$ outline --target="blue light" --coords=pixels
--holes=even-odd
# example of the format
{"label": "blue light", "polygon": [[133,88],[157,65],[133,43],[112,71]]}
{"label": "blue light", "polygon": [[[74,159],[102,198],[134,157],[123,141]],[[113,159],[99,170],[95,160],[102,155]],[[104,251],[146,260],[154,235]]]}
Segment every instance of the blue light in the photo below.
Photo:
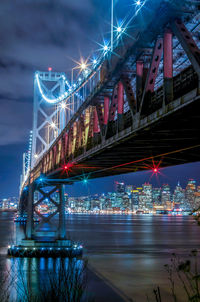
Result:
{"label": "blue light", "polygon": [[44,180],[45,179],[41,177],[37,180],[40,182],[43,182]]}

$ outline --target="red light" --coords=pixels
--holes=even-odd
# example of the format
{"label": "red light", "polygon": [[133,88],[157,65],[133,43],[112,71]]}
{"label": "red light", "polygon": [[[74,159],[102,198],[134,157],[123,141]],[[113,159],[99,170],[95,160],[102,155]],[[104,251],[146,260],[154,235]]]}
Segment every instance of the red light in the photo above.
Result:
{"label": "red light", "polygon": [[64,167],[65,170],[68,170],[68,166],[66,164]]}
{"label": "red light", "polygon": [[157,170],[159,169],[155,168],[153,169],[154,173],[157,173],[159,171]]}
{"label": "red light", "polygon": [[48,71],[52,71],[52,67],[50,67],[49,66]]}

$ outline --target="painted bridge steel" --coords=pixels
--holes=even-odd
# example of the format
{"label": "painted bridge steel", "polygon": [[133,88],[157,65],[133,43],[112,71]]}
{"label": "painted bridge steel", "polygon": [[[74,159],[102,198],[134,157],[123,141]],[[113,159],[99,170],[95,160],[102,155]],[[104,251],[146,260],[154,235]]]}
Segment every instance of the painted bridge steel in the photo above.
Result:
{"label": "painted bridge steel", "polygon": [[[64,192],[63,183],[72,183],[87,178],[95,178],[143,170],[151,168],[152,162],[163,167],[197,161],[200,159],[200,142],[199,138],[200,128],[199,116],[200,108],[200,53],[199,46],[200,13],[198,5],[194,11],[184,6],[187,1],[162,1],[159,7],[150,13],[152,17],[133,26],[127,27],[125,36],[122,43],[117,46],[112,53],[107,55],[104,62],[97,67],[100,77],[95,86],[86,93],[87,96],[73,115],[55,141],[34,164],[29,177],[24,184],[21,193],[21,212],[27,206],[28,218],[26,232],[26,239],[32,239],[36,231],[33,227],[33,212],[37,213],[41,218],[43,222],[49,221],[55,214],[59,213],[59,222],[57,238],[65,239]],[[49,199],[57,210],[48,217],[46,217],[37,211],[37,206],[43,202],[45,198]],[[55,191],[59,192],[59,202],[52,198]],[[33,196],[37,190],[41,197],[36,202]],[[43,190],[44,185],[55,186],[49,191]],[[77,87],[68,98],[79,92],[80,87]],[[85,93],[89,86],[85,85]]]}
{"label": "painted bridge steel", "polygon": [[152,159],[158,162],[162,159],[162,166],[176,165],[199,160],[200,143],[199,138],[199,84],[200,70],[199,29],[200,18],[199,11],[191,12],[184,12],[173,8],[169,3],[164,2],[157,10],[152,21],[142,30],[129,31],[123,45],[119,46],[110,57],[106,59],[100,68],[100,81],[78,109],[54,143],[34,167],[31,172],[31,183],[42,174],[49,177],[79,181],[83,175],[87,175],[91,178],[106,176],[142,170],[152,164]]}

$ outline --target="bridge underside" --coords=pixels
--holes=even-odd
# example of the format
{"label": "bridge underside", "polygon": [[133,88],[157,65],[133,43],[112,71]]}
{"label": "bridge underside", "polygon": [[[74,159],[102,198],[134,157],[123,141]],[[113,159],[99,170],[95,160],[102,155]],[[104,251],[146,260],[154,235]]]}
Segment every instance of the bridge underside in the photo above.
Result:
{"label": "bridge underside", "polygon": [[136,131],[132,131],[131,127],[122,132],[123,139],[119,138],[120,142],[118,145],[117,136],[111,139],[110,144],[107,141],[98,146],[86,155],[86,160],[82,157],[77,158],[70,170],[62,173],[58,170],[48,176],[55,178],[61,178],[68,179],[75,181],[79,181],[84,175],[88,175],[89,179],[146,170],[153,168],[153,161],[156,166],[159,164],[160,168],[170,166],[195,162],[200,160],[200,122],[199,118],[200,106],[200,97],[191,102],[183,106],[177,110],[172,110],[172,112],[166,113],[155,122],[148,122],[147,125]]}

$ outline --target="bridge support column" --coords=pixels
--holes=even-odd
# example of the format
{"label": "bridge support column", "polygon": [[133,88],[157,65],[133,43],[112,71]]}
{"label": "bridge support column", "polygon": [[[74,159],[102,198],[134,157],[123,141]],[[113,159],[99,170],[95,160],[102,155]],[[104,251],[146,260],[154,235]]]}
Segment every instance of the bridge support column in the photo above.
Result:
{"label": "bridge support column", "polygon": [[166,104],[170,103],[173,99],[173,50],[172,37],[172,33],[170,29],[169,29],[165,32],[164,37],[164,98],[165,104]]}
{"label": "bridge support column", "polygon": [[66,239],[66,232],[65,215],[65,206],[64,189],[64,185],[60,185],[59,188],[59,197],[60,201],[59,208],[59,236],[58,234],[59,239]]}
{"label": "bridge support column", "polygon": [[28,202],[27,217],[26,234],[26,238],[27,240],[31,240],[33,235],[33,212],[34,196],[34,183],[31,183],[29,186]]}
{"label": "bridge support column", "polygon": [[120,131],[124,129],[124,119],[123,115],[124,111],[124,88],[122,82],[119,82],[118,85],[118,131]]}
{"label": "bridge support column", "polygon": [[[52,182],[47,180],[44,185],[40,182],[29,184],[28,209],[28,214],[26,230],[26,237],[22,240],[20,245],[12,246],[8,246],[8,255],[16,257],[76,257],[82,255],[82,246],[69,239],[66,239],[65,210],[64,184],[59,179]],[[51,204],[51,211],[45,215],[41,213],[39,208],[43,202],[48,199]],[[54,224],[56,224],[52,230],[49,224],[50,220],[59,213],[58,222],[54,219]],[[40,223],[36,225],[34,223],[34,213],[36,213],[41,219]],[[39,195],[39,200],[34,201],[34,191],[37,191]],[[57,192],[59,197],[57,199]]]}

